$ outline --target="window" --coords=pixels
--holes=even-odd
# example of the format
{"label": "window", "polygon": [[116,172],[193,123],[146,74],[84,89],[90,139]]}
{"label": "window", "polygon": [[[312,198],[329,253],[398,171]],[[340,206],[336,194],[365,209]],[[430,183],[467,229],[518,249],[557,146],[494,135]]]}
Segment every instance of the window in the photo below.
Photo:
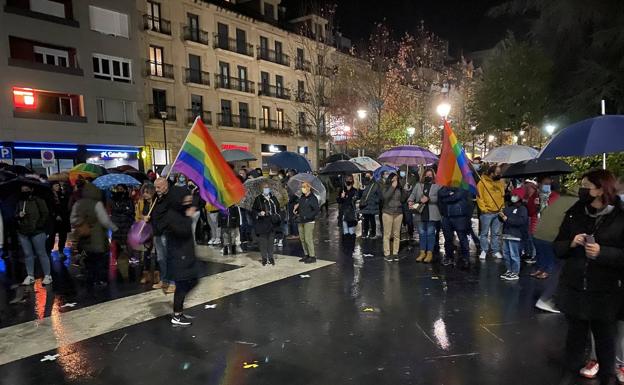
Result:
{"label": "window", "polygon": [[37,12],[54,16],[61,18],[66,18],[65,9],[65,5],[62,3],[57,1],[43,0],[30,0],[30,11]]}
{"label": "window", "polygon": [[135,102],[130,101],[99,98],[96,99],[97,109],[97,115],[98,123],[125,125],[136,125],[136,107]]}
{"label": "window", "polygon": [[201,57],[193,54],[189,54],[189,78],[188,80],[192,83],[201,84],[201,79],[202,75],[201,72]]}
{"label": "window", "polygon": [[67,51],[38,46],[33,46],[34,58],[36,62],[37,62],[55,66],[68,67],[69,65],[69,56]]}
{"label": "window", "polygon": [[283,46],[281,42],[275,41],[275,50],[276,58],[278,61],[282,59],[281,58],[283,51]]}
{"label": "window", "polygon": [[243,128],[249,128],[249,107],[248,103],[240,102],[239,103],[239,107],[240,127]]}
{"label": "window", "polygon": [[187,16],[189,30],[190,36],[190,40],[195,42],[199,41],[199,19],[198,15],[188,13]]}
{"label": "window", "polygon": [[299,63],[303,63],[304,59],[304,52],[303,48],[297,48],[296,54],[297,60]]}
{"label": "window", "polygon": [[131,60],[129,59],[122,58],[99,54],[93,54],[93,67],[94,77],[100,79],[104,79],[121,82],[129,83],[132,81],[131,64]]}
{"label": "window", "polygon": [[149,30],[160,31],[161,23],[161,10],[160,5],[161,4],[149,1],[147,3],[147,11],[148,19],[147,17],[148,27]]}
{"label": "window", "polygon": [[17,113],[28,113],[20,117],[31,117],[40,114],[76,117],[84,117],[83,104],[83,97],[79,95],[53,92],[49,91],[29,89],[23,89],[13,88],[13,104]]}
{"label": "window", "polygon": [[106,34],[129,38],[129,32],[128,15],[126,14],[113,11],[93,6],[89,6],[90,25],[92,30]]}
{"label": "window", "polygon": [[229,30],[228,25],[222,23],[218,23],[217,27],[218,35],[218,47],[224,49],[228,49],[229,44],[228,46]]}
{"label": "window", "polygon": [[284,95],[284,81],[283,76],[279,75],[276,75],[276,95],[279,97]]}
{"label": "window", "polygon": [[167,111],[167,107],[166,90],[158,89],[153,89],[153,103],[155,116],[160,117],[160,112],[163,111]]}
{"label": "window", "polygon": [[262,117],[265,122],[265,125],[269,126],[268,125],[270,118],[270,107],[264,106],[262,108]]}
{"label": "window", "polygon": [[306,123],[306,113],[304,112],[299,112],[298,115],[298,123],[300,127],[300,129],[305,129]]}
{"label": "window", "polygon": [[270,84],[269,77],[269,73],[267,72],[262,71],[261,74],[261,89],[263,94],[269,94],[270,90],[269,89],[270,87],[269,82]]}
{"label": "window", "polygon": [[322,24],[318,23],[316,23],[314,24],[315,28],[315,37],[318,39],[322,39],[323,37],[323,28]]}
{"label": "window", "polygon": [[276,110],[277,124],[277,128],[282,129],[284,129],[284,110],[279,108]]}
{"label": "window", "polygon": [[221,78],[220,77],[221,83],[221,87],[224,88],[229,88],[229,84],[230,70],[229,63],[223,62],[219,62],[219,66]]}
{"label": "window", "polygon": [[237,28],[236,31],[236,40],[237,52],[242,54],[246,54],[247,52],[247,47],[246,32],[243,30]]}
{"label": "window", "polygon": [[261,56],[265,57],[268,56],[268,38],[260,36],[260,46]]}
{"label": "window", "polygon": [[149,50],[150,62],[150,75],[162,77],[163,75],[163,63],[164,57],[163,52],[163,48],[155,46],[150,46]]}
{"label": "window", "polygon": [[191,94],[191,105],[192,117],[201,116],[203,117],[203,97],[200,95]]}
{"label": "window", "polygon": [[264,15],[271,19],[275,19],[274,6],[273,4],[267,3],[265,1],[264,6]]}
{"label": "window", "polygon": [[222,99],[221,102],[221,119],[220,124],[224,125],[225,126],[232,126],[232,110],[231,101],[229,100]]}
{"label": "window", "polygon": [[305,91],[305,82],[302,80],[298,80],[298,93],[302,96]]}
{"label": "window", "polygon": [[238,76],[240,80],[240,91],[249,92],[249,86],[247,81],[248,79],[247,68],[243,66],[238,66]]}
{"label": "window", "polygon": [[322,55],[318,55],[317,58],[318,67],[322,69],[324,65],[324,57]]}

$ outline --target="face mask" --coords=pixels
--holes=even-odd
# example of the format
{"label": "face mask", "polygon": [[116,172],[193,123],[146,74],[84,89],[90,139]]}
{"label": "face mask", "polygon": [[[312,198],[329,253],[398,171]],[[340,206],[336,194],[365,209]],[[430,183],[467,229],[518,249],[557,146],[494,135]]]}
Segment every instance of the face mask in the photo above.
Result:
{"label": "face mask", "polygon": [[32,193],[29,191],[25,191],[27,192],[22,191],[20,194],[20,197],[25,200],[30,198],[30,197]]}
{"label": "face mask", "polygon": [[424,179],[424,183],[431,183],[433,180],[434,179],[430,176],[426,176]]}
{"label": "face mask", "polygon": [[372,178],[368,176],[367,176],[364,178],[365,182],[369,183],[367,182],[369,182],[373,179]]}
{"label": "face mask", "polygon": [[492,179],[495,181],[498,181],[502,179],[503,178],[499,175],[494,175]]}
{"label": "face mask", "polygon": [[590,203],[594,200],[594,196],[593,198],[590,193],[590,189],[582,187],[583,188],[579,188],[578,194],[579,200],[580,201],[584,203]]}
{"label": "face mask", "polygon": [[542,185],[541,187],[541,191],[546,194],[551,192],[551,185]]}
{"label": "face mask", "polygon": [[179,183],[184,183],[186,182],[186,178],[184,177],[179,177],[178,179]]}
{"label": "face mask", "polygon": [[266,187],[264,188],[263,189],[263,193],[266,197],[267,196],[270,194],[270,188]]}
{"label": "face mask", "polygon": [[405,177],[406,173],[402,171],[401,171],[399,175],[401,176],[399,177]]}
{"label": "face mask", "polygon": [[519,197],[514,195],[514,196],[511,197],[511,202],[513,203],[517,203],[521,200],[520,199]]}
{"label": "face mask", "polygon": [[480,171],[481,167],[481,164],[477,163],[473,163],[473,168],[474,166],[475,171]]}
{"label": "face mask", "polygon": [[122,200],[124,196],[124,192],[118,191],[116,191],[112,193],[112,196],[113,200]]}
{"label": "face mask", "polygon": [[353,185],[353,181],[346,181],[346,185],[348,186],[352,186]]}

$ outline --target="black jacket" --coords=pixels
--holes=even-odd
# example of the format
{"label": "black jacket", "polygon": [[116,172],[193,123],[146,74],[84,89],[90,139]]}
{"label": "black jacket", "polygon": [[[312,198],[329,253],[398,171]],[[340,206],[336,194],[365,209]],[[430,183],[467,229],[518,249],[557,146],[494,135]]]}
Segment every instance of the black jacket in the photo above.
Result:
{"label": "black jacket", "polygon": [[[357,223],[357,219],[355,203],[358,197],[358,191],[353,187],[350,189],[344,188],[339,191],[336,200],[339,205],[339,210],[342,215],[342,220],[347,222],[348,226],[355,226]],[[345,192],[345,198],[341,198],[342,192]]]}
{"label": "black jacket", "polygon": [[240,208],[235,205],[231,205],[227,210],[227,212],[220,211],[218,215],[218,223],[219,227],[224,228],[237,228],[241,226],[241,220],[242,216]]}
{"label": "black jacket", "polygon": [[377,182],[371,181],[364,189],[360,191],[360,210],[362,214],[378,214],[380,209],[382,190],[381,186]]}
{"label": "black jacket", "polygon": [[163,230],[167,238],[167,268],[171,279],[175,281],[179,281],[198,278],[197,262],[195,254],[194,241],[192,230],[192,219],[182,214],[180,206],[175,206],[168,210],[164,217],[165,226]]}
{"label": "black jacket", "polygon": [[168,193],[160,197],[158,197],[154,208],[152,211],[150,222],[152,226],[154,236],[158,236],[163,235],[164,229],[167,225],[165,218],[169,208],[180,203],[185,196],[190,194],[189,190],[186,188],[175,186],[170,186]]}
{"label": "black jacket", "polygon": [[[624,267],[624,212],[617,204],[612,212],[606,215],[601,219],[596,219],[588,214],[586,207],[583,203],[578,202],[567,212],[553,245],[557,256],[565,260],[559,282],[559,291],[558,300],[560,309],[565,313],[574,317],[584,319],[604,319],[611,320],[615,319],[621,304],[621,280]],[[580,246],[573,248],[569,248],[574,236],[582,233],[593,234],[596,241],[600,246],[600,255],[595,259],[586,258],[584,247]]]}
{"label": "black jacket", "polygon": [[314,222],[320,211],[317,197],[312,193],[307,196],[302,194],[298,199],[298,209],[296,215],[298,223],[305,223]]}
{"label": "black jacket", "polygon": [[128,233],[135,219],[134,204],[128,197],[127,199],[117,200],[111,200],[110,205],[111,221],[118,227],[118,231],[114,232],[112,236],[113,240],[124,243],[126,242]]}
{"label": "black jacket", "polygon": [[524,205],[516,206],[514,204],[503,209],[503,214],[507,217],[507,221],[502,221],[499,215],[498,219],[503,222],[503,229],[502,233],[504,238],[505,235],[522,240],[526,238],[529,224],[528,211]]}
{"label": "black jacket", "polygon": [[443,217],[468,217],[472,215],[472,208],[469,201],[470,193],[462,188],[442,187],[438,193],[438,206]]}
{"label": "black jacket", "polygon": [[[54,227],[56,231],[67,232],[71,231],[70,220],[70,214],[68,202],[69,202],[68,196],[64,192],[60,192],[55,197],[53,194],[49,207],[51,220],[54,222]],[[57,220],[57,217],[60,217],[60,220]]]}
{"label": "black jacket", "polygon": [[[280,226],[281,222],[280,211],[280,205],[276,198],[272,193],[268,199],[261,194],[256,197],[252,207],[252,210],[255,221],[254,222],[254,229],[257,235],[261,235],[270,233]],[[262,211],[266,212],[264,216],[259,215]]]}

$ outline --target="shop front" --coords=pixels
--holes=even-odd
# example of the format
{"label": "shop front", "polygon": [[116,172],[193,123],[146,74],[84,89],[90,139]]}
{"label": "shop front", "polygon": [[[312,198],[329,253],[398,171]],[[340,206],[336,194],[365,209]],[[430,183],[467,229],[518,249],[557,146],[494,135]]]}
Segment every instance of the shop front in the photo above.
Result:
{"label": "shop front", "polygon": [[86,148],[87,158],[85,162],[99,165],[105,168],[115,168],[124,165],[128,165],[138,170],[139,168],[139,162],[138,158],[139,154],[139,149],[135,148],[123,148],[101,147],[95,147],[91,148]]}
{"label": "shop front", "polygon": [[262,170],[266,170],[270,169],[270,165],[268,163],[268,159],[272,156],[278,153],[282,152],[287,151],[287,146],[278,144],[261,144],[261,150]]}

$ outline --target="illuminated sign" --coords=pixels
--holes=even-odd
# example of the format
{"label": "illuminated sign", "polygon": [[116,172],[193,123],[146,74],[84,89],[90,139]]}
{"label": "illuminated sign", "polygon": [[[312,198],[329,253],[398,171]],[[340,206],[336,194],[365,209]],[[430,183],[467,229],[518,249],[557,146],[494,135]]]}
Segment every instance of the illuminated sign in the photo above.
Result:
{"label": "illuminated sign", "polygon": [[308,147],[306,146],[298,146],[298,153],[302,155],[304,155],[308,153]]}
{"label": "illuminated sign", "polygon": [[249,151],[249,145],[241,143],[240,144],[236,143],[225,143],[221,144],[221,149],[224,150],[238,150]]}
{"label": "illuminated sign", "polygon": [[12,149],[8,147],[0,147],[0,159],[2,159],[9,160],[13,158],[12,151]]}
{"label": "illuminated sign", "polygon": [[14,107],[19,108],[36,109],[36,104],[35,93],[33,89],[27,88],[13,88],[13,97]]}
{"label": "illuminated sign", "polygon": [[284,145],[266,144],[262,144],[261,147],[261,151],[264,153],[277,153],[285,151],[287,151],[287,147]]}
{"label": "illuminated sign", "polygon": [[105,151],[104,151],[100,153],[100,158],[105,160],[110,159],[125,159],[129,158],[129,153],[127,152],[106,151]]}

